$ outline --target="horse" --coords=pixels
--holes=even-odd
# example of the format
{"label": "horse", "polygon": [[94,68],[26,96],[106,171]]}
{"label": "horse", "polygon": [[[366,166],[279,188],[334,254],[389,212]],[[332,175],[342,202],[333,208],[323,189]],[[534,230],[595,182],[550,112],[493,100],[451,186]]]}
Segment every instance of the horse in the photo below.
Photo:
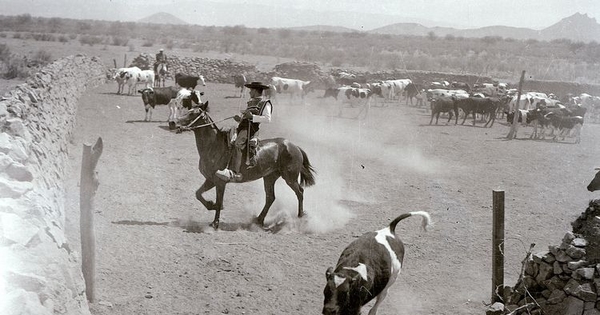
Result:
{"label": "horse", "polygon": [[[265,205],[253,222],[264,228],[264,220],[275,199],[275,183],[281,176],[296,195],[298,203],[298,217],[302,218],[306,214],[303,208],[303,200],[304,188],[315,184],[315,171],[308,158],[306,152],[296,145],[284,138],[274,138],[259,141],[256,154],[256,166],[249,169],[242,165],[240,172],[243,176],[241,182],[250,182],[263,178],[266,196]],[[221,130],[209,115],[208,101],[192,108],[186,117],[180,121],[183,126],[179,130],[193,130],[197,149],[199,156],[199,170],[206,180],[195,193],[196,197],[204,206],[208,210],[215,210],[214,221],[209,225],[215,229],[219,228],[220,213],[223,207],[224,192],[227,182],[222,180],[215,175],[215,171],[225,169],[232,157],[234,148],[230,145],[229,130]],[[216,202],[207,200],[201,195],[216,186]],[[242,160],[246,159],[247,150],[243,150]]]}
{"label": "horse", "polygon": [[162,62],[158,64],[156,72],[156,76],[155,87],[161,87],[161,81],[162,83],[162,87],[165,87],[165,83],[166,77],[168,74],[168,69],[166,63]]}

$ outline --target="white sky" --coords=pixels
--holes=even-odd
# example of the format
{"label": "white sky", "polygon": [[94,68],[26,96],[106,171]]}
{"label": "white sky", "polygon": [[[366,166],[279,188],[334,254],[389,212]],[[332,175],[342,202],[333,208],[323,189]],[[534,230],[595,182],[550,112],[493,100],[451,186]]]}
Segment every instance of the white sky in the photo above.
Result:
{"label": "white sky", "polygon": [[[375,1],[337,0],[302,0],[298,1],[280,0],[90,0],[0,0],[0,14],[5,15],[31,14],[33,16],[53,16],[83,19],[134,21],[158,12],[170,13],[189,23],[203,25],[245,25],[249,27],[283,27],[320,24],[325,25],[337,25],[367,30],[389,24],[403,22],[415,22],[430,26],[449,26],[465,28],[472,28],[495,25],[500,25],[540,29],[551,25],[575,13],[585,13],[594,18],[600,18],[600,0],[594,0],[458,0],[379,0]],[[346,16],[342,14],[329,15],[318,12],[355,12]],[[303,11],[292,11],[292,7]],[[360,18],[368,15],[373,15],[368,18]]]}

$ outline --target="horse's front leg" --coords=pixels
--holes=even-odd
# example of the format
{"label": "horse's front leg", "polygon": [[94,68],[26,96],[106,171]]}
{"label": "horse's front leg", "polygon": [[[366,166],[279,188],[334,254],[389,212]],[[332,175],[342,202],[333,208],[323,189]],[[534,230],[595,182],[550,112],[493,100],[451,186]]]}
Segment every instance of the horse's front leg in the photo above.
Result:
{"label": "horse's front leg", "polygon": [[196,192],[196,198],[205,206],[207,210],[217,210],[215,202],[207,200],[202,196],[203,193],[213,188],[215,185],[212,181],[206,180],[205,181]]}

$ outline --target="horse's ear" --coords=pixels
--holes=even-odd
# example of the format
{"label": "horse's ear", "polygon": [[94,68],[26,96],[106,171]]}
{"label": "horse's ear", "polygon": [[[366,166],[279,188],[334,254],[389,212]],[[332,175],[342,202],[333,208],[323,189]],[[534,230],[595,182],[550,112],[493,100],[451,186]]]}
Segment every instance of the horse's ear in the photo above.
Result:
{"label": "horse's ear", "polygon": [[208,111],[208,106],[209,102],[207,99],[207,101],[201,104],[200,108],[205,111]]}

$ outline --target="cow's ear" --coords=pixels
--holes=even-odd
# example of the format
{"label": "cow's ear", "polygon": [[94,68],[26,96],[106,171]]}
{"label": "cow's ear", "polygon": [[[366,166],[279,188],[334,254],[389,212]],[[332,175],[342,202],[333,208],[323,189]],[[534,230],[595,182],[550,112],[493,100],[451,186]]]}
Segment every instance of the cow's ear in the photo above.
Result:
{"label": "cow's ear", "polygon": [[143,93],[143,90],[138,90],[138,93],[141,93],[139,94]]}

